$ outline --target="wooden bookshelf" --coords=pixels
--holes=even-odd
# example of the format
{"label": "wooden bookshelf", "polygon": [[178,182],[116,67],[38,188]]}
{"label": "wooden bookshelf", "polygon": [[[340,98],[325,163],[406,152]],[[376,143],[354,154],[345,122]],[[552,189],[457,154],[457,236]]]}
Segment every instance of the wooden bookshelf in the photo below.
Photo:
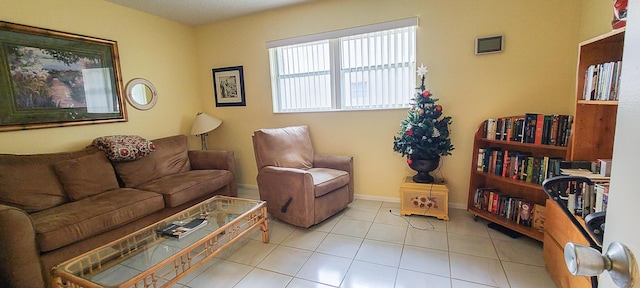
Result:
{"label": "wooden bookshelf", "polygon": [[535,157],[547,157],[567,159],[569,152],[569,147],[548,145],[524,143],[514,141],[496,140],[486,139],[483,135],[484,125],[481,123],[474,136],[474,142],[469,191],[468,205],[467,209],[476,216],[497,224],[542,242],[544,239],[544,232],[537,229],[519,224],[506,218],[475,207],[473,201],[476,188],[487,187],[498,189],[502,195],[524,199],[536,204],[544,206],[547,199],[548,198],[539,184],[527,182],[480,171],[477,170],[478,164],[478,154],[479,149],[496,148],[529,153]]}
{"label": "wooden bookshelf", "polygon": [[[621,61],[622,58],[625,30],[622,28],[580,43],[576,75],[576,87],[575,96],[576,102],[572,138],[570,144],[569,160],[583,160],[594,161],[598,159],[612,159],[618,101],[584,100],[585,75],[587,68],[591,65],[607,62]],[[570,275],[564,264],[564,254],[563,247],[568,242],[587,243],[583,236],[560,209],[565,209],[549,200],[546,210],[546,217],[543,254],[547,270],[555,284],[559,287],[591,287],[590,278]]]}
{"label": "wooden bookshelf", "polygon": [[618,101],[583,100],[584,96],[585,74],[589,66],[606,62],[622,61],[625,29],[621,28],[580,43],[576,77],[576,104],[571,149],[570,160],[585,160],[594,161],[598,159],[611,159],[612,156]]}

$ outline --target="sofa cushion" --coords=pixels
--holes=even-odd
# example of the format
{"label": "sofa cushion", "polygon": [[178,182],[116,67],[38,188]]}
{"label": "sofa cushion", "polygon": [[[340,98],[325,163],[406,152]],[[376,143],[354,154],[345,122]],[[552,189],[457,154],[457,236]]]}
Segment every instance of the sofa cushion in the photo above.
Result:
{"label": "sofa cushion", "polygon": [[349,184],[350,179],[349,175],[346,171],[324,168],[314,168],[306,170],[306,171],[311,174],[313,179],[314,185],[314,191],[315,197],[319,197],[337,189],[341,187]]}
{"label": "sofa cushion", "polygon": [[120,188],[92,196],[84,199],[48,209],[31,215],[33,220],[36,232],[36,240],[42,252],[50,251],[81,240],[88,238],[143,217],[164,208],[162,196],[156,193],[128,188]]}
{"label": "sofa cushion", "polygon": [[103,153],[94,153],[94,154],[59,162],[54,165],[57,174],[70,200],[75,201],[110,190],[120,188],[112,166],[106,157]]}
{"label": "sofa cushion", "polygon": [[16,207],[30,213],[36,212],[56,206],[68,202],[68,198],[61,183],[58,178],[54,169],[54,164],[61,161],[76,158],[94,153],[103,153],[94,147],[78,151],[44,154],[22,155],[0,155],[0,203]]}
{"label": "sofa cushion", "polygon": [[268,129],[262,129],[254,131],[254,150],[256,150],[256,159],[258,166],[258,170],[265,166],[272,166],[292,168],[305,169],[312,168],[314,156],[314,152],[309,133],[308,126],[295,126],[282,128]]}
{"label": "sofa cushion", "polygon": [[231,172],[227,170],[194,170],[186,172],[162,177],[148,182],[138,186],[138,189],[156,192],[162,194],[167,207],[175,207],[184,203],[215,191],[223,187],[233,180],[233,176]]}
{"label": "sofa cushion", "polygon": [[105,152],[106,156],[112,161],[116,162],[125,161],[133,161],[145,157],[155,150],[154,144],[150,141],[136,135],[113,135],[100,137],[93,140],[92,145]]}
{"label": "sofa cushion", "polygon": [[143,158],[134,161],[120,162],[113,163],[118,174],[126,187],[136,187],[143,183],[165,176],[188,171],[190,170],[190,164],[188,156],[187,139],[187,135],[178,135],[152,140],[156,151]]}

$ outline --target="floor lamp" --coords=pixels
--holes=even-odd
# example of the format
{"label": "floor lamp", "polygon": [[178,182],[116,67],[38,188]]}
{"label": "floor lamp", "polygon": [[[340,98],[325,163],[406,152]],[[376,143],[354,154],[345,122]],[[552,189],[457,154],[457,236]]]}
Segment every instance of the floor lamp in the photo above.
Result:
{"label": "floor lamp", "polygon": [[197,115],[191,129],[191,135],[201,136],[202,150],[207,150],[207,147],[205,138],[209,132],[215,129],[221,125],[222,121],[219,119],[205,113],[200,112]]}

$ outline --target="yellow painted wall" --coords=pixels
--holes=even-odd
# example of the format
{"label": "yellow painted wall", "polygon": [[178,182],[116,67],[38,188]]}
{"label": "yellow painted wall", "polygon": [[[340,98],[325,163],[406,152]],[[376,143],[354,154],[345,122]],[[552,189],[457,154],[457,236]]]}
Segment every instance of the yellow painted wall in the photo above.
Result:
{"label": "yellow painted wall", "polygon": [[[0,20],[118,41],[119,52],[123,79],[125,83],[133,78],[141,77],[149,80],[158,88],[159,100],[153,109],[146,111],[139,111],[127,104],[129,118],[128,122],[6,132],[0,132],[0,153],[23,153],[27,154],[62,151],[81,148],[89,144],[93,138],[105,135],[120,134],[136,134],[150,139],[182,133],[188,134],[192,121],[200,107],[200,89],[197,83],[197,71],[195,51],[195,28],[99,0],[0,0]],[[190,138],[192,147],[198,148],[198,139],[194,136]]]}
{"label": "yellow painted wall", "polygon": [[[124,82],[136,77],[147,78],[155,84],[161,94],[157,106],[149,111],[140,111],[128,106],[129,122],[8,132],[0,132],[0,153],[42,153],[81,148],[95,137],[112,134],[137,134],[150,139],[180,133],[187,134],[197,111],[205,111],[224,120],[224,124],[210,134],[207,142],[211,148],[235,150],[240,184],[255,185],[256,171],[250,135],[257,128],[304,124],[310,125],[314,144],[318,152],[354,155],[356,170],[356,193],[373,197],[397,198],[400,178],[413,173],[400,156],[392,151],[392,140],[406,114],[405,110],[272,114],[268,54],[264,43],[268,41],[416,16],[421,17],[418,32],[418,60],[430,68],[427,84],[443,105],[445,114],[453,117],[452,139],[456,149],[453,156],[445,157],[441,173],[447,180],[451,193],[450,202],[463,207],[466,202],[472,152],[472,134],[484,118],[533,112],[544,113],[572,113],[576,44],[580,41],[608,31],[610,7],[600,0],[542,1],[526,1],[346,0],[324,0],[194,28],[99,0],[0,0],[0,20],[109,39],[118,41]],[[216,108],[213,98],[211,68],[244,65],[247,107]],[[473,42],[476,37],[504,33],[506,44],[504,53],[481,56],[473,56]],[[190,147],[198,149],[198,139],[191,136]]]}
{"label": "yellow painted wall", "polygon": [[[466,206],[471,159],[475,154],[472,135],[485,118],[530,113],[572,113],[580,11],[578,0],[558,1],[552,0],[530,1],[471,0],[453,1],[421,0],[325,0],[249,16],[196,28],[198,71],[198,79],[203,96],[202,106],[205,111],[224,120],[223,124],[209,139],[210,147],[235,150],[240,183],[255,185],[256,170],[251,139],[252,131],[261,128],[308,124],[315,149],[320,153],[354,155],[356,193],[373,197],[397,198],[400,181],[404,176],[412,174],[404,159],[392,151],[392,140],[406,114],[406,110],[273,114],[269,73],[269,61],[265,42],[274,40],[411,17],[419,16],[417,59],[429,68],[427,84],[443,106],[445,114],[453,117],[452,140],[457,149],[444,160],[441,172],[448,182],[451,203],[461,207]],[[216,108],[213,97],[211,68],[244,65],[247,107]],[[475,37],[505,34],[505,52],[475,57],[473,49]]]}
{"label": "yellow painted wall", "polygon": [[611,22],[613,18],[613,0],[580,0],[580,27],[578,37],[578,41],[583,41],[608,32],[612,30]]}

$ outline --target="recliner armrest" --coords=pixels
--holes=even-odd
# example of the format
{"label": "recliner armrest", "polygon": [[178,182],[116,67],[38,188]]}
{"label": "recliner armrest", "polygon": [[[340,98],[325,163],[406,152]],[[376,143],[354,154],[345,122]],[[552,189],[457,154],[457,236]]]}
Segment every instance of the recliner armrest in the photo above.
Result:
{"label": "recliner armrest", "polygon": [[257,179],[261,200],[267,201],[267,209],[274,217],[282,219],[288,219],[285,221],[303,227],[308,227],[313,224],[314,214],[314,200],[315,200],[313,179],[310,173],[302,169],[271,166],[265,166],[258,171]]}
{"label": "recliner armrest", "polygon": [[314,157],[313,168],[327,168],[345,171],[349,173],[350,180],[349,185],[349,203],[353,202],[354,196],[354,180],[353,157],[351,156],[334,155],[320,154],[316,154]]}
{"label": "recliner armrest", "polygon": [[36,242],[35,229],[32,220],[26,212],[17,208],[0,204],[0,244],[0,258],[5,262],[0,265],[0,287],[45,287],[44,274],[40,262],[39,253]]}
{"label": "recliner armrest", "polygon": [[322,154],[317,154],[314,156],[313,167],[316,168],[327,168],[345,171],[351,173],[353,170],[353,157],[351,156],[332,155]]}

